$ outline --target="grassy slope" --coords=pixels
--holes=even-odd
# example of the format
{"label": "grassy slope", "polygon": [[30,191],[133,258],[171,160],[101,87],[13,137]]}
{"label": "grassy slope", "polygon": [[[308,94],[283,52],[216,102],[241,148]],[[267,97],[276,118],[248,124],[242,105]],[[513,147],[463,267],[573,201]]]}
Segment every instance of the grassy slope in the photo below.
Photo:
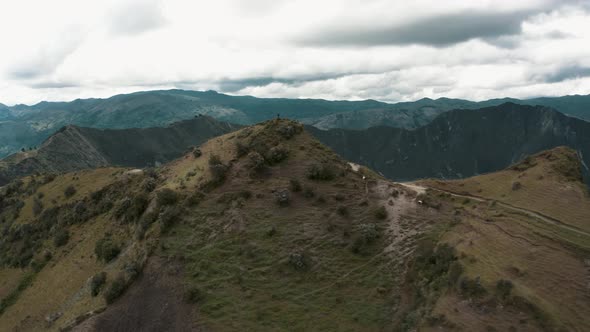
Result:
{"label": "grassy slope", "polygon": [[[358,206],[366,198],[361,175],[354,173],[332,153],[305,134],[301,134],[281,143],[289,152],[288,160],[268,169],[270,174],[250,177],[245,158],[237,161],[232,168],[228,181],[190,213],[190,218],[163,240],[164,254],[182,257],[188,268],[188,282],[205,294],[201,307],[204,323],[214,330],[256,329],[291,330],[327,329],[350,330],[376,330],[389,325],[395,302],[393,297],[398,276],[395,259],[383,254],[384,241],[378,240],[365,255],[354,254],[349,246],[361,223],[379,223],[371,213],[372,206]],[[204,155],[195,161],[190,157],[171,165],[169,173],[180,175],[171,186],[178,185],[188,170],[196,170],[197,174],[192,181],[182,181],[189,189],[209,176],[206,171],[202,180],[198,171],[206,168],[205,163],[210,153],[215,153],[228,163],[236,155],[235,144],[238,140],[248,140],[242,132],[215,139],[202,147]],[[304,188],[313,188],[316,197],[306,199],[302,193],[292,193],[289,207],[278,207],[271,190],[289,188],[289,179],[299,180]],[[310,165],[322,161],[330,163],[337,175],[336,180],[324,182],[307,180],[306,171]],[[290,254],[304,253],[310,267],[302,271],[297,270],[288,264]],[[252,197],[219,203],[223,196],[248,189]],[[256,137],[262,131],[274,130],[272,122],[267,124],[272,129],[255,126],[249,136]],[[335,210],[340,206],[347,206],[349,216],[341,216]],[[267,137],[270,144],[277,137]]]}
{"label": "grassy slope", "polygon": [[[483,202],[442,194],[440,196],[455,204],[462,221],[440,240],[454,246],[458,252],[459,261],[464,267],[466,276],[480,279],[482,284],[490,293],[479,300],[460,295],[458,291],[450,291],[438,301],[433,315],[441,314],[461,328],[471,330],[492,326],[499,330],[507,330],[514,327],[520,330],[556,330],[560,328],[576,331],[590,330],[590,309],[588,305],[587,284],[590,269],[585,259],[590,253],[590,236],[566,229],[557,224],[544,223],[528,215],[495,203],[495,199],[558,218],[565,223],[588,230],[588,198],[583,184],[565,176],[563,170],[569,168],[573,152],[564,148],[559,148],[536,155],[523,164],[517,165],[509,170],[462,180],[445,182],[428,180],[422,183],[443,190],[489,198]],[[524,317],[522,308],[499,301],[494,297],[497,282],[502,279],[511,281],[514,286],[512,294],[526,299],[538,309],[536,320]],[[511,190],[513,181],[521,181],[522,187],[517,190]]]}
{"label": "grassy slope", "polygon": [[[538,212],[585,231],[590,231],[590,200],[586,186],[579,181],[579,162],[575,151],[564,147],[560,147],[536,155],[526,161],[507,170],[460,180],[444,181],[431,180],[422,182],[426,185],[455,193],[463,193],[495,200]],[[521,185],[519,189],[512,189],[517,182]]]}

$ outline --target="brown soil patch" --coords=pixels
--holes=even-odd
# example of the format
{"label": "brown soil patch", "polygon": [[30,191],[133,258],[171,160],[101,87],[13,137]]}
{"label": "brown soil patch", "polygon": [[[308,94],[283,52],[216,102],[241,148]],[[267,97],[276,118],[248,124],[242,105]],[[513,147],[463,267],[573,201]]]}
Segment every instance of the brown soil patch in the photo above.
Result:
{"label": "brown soil patch", "polygon": [[90,319],[73,329],[73,331],[202,331],[204,330],[196,324],[196,306],[187,303],[183,300],[184,288],[182,281],[182,270],[179,263],[167,261],[163,258],[157,257],[151,257],[148,262],[142,275],[135,281],[124,295],[115,303],[108,307],[106,311]]}

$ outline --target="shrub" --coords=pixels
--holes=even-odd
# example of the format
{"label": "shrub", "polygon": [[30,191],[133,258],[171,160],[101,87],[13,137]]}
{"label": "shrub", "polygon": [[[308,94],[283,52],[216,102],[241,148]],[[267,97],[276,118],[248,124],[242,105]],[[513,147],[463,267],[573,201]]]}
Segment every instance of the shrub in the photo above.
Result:
{"label": "shrub", "polygon": [[119,246],[109,237],[104,237],[96,242],[95,248],[95,252],[97,259],[107,263],[111,261],[118,256],[121,250]]}
{"label": "shrub", "polygon": [[40,214],[43,210],[43,205],[41,201],[36,196],[33,200],[32,210],[34,215],[36,216]]}
{"label": "shrub", "polygon": [[327,164],[323,163],[321,164],[314,164],[309,167],[307,175],[309,179],[314,180],[327,181],[332,180],[335,176],[333,171]]}
{"label": "shrub", "polygon": [[165,188],[157,192],[157,195],[156,199],[158,206],[164,206],[171,205],[175,204],[178,200],[178,194],[174,191],[173,190],[168,188]]}
{"label": "shrub", "polygon": [[381,220],[383,220],[387,218],[388,214],[386,208],[383,206],[381,206],[376,209],[375,210],[373,213],[376,219]]}
{"label": "shrub", "polygon": [[348,216],[349,214],[349,212],[346,206],[339,206],[337,209],[337,213],[342,216]]}
{"label": "shrub", "polygon": [[496,287],[496,293],[501,299],[505,299],[509,297],[513,288],[513,283],[509,280],[502,279],[497,282]]}
{"label": "shrub", "polygon": [[129,209],[126,214],[126,222],[133,222],[138,220],[146,209],[148,207],[149,201],[148,195],[145,193],[138,193],[132,200]]}
{"label": "shrub", "polygon": [[185,205],[190,207],[198,205],[203,199],[205,196],[202,192],[198,191],[196,191],[189,195],[185,200]]}
{"label": "shrub", "polygon": [[463,266],[457,261],[455,261],[450,264],[448,274],[448,279],[449,285],[456,285],[459,280],[459,279],[463,272]]}
{"label": "shrub", "polygon": [[315,193],[313,189],[314,188],[308,187],[307,186],[304,190],[303,194],[305,198],[311,198],[315,197]]}
{"label": "shrub", "polygon": [[195,158],[199,158],[202,154],[202,152],[198,147],[197,149],[196,147],[192,149],[192,153]]}
{"label": "shrub", "polygon": [[247,167],[252,170],[256,172],[262,172],[265,168],[265,160],[263,156],[259,153],[254,151],[248,154],[248,160]]}
{"label": "shrub", "polygon": [[359,233],[355,237],[352,244],[351,249],[353,253],[359,254],[363,254],[366,250],[376,239],[380,237],[380,232],[375,224],[369,223],[371,224],[361,224],[359,227]]}
{"label": "shrub", "polygon": [[239,158],[246,155],[250,151],[249,146],[248,146],[241,141],[237,141],[235,145],[236,151],[236,156]]}
{"label": "shrub", "polygon": [[290,182],[290,190],[294,192],[300,192],[302,189],[301,183],[297,180],[295,179],[291,179]]}
{"label": "shrub", "polygon": [[175,206],[168,206],[164,211],[160,213],[159,218],[160,228],[163,233],[167,232],[178,220],[181,213],[181,211],[179,207]]}
{"label": "shrub", "polygon": [[52,182],[55,178],[56,176],[53,174],[47,173],[49,174],[44,174],[42,181],[43,184],[46,184]]}
{"label": "shrub", "polygon": [[298,253],[291,253],[289,257],[289,265],[290,265],[297,270],[304,270],[308,268],[309,267],[309,263],[307,258],[305,254],[297,252]]}
{"label": "shrub", "polygon": [[141,185],[143,190],[148,193],[153,191],[156,188],[157,184],[154,178],[148,177],[147,177],[142,183]]}
{"label": "shrub", "polygon": [[515,191],[521,189],[522,186],[520,182],[517,181],[513,183],[512,186],[512,190]]}
{"label": "shrub", "polygon": [[288,139],[292,138],[295,135],[302,131],[302,127],[300,126],[296,126],[289,123],[280,123],[276,130],[283,138]]}
{"label": "shrub", "polygon": [[186,302],[194,304],[199,302],[203,300],[204,296],[204,294],[199,288],[195,287],[192,287],[188,289],[184,295],[184,298]]}
{"label": "shrub", "polygon": [[59,229],[54,236],[53,240],[54,244],[56,247],[60,247],[65,245],[68,243],[70,236],[68,231],[64,229]]}
{"label": "shrub", "polygon": [[287,159],[289,152],[286,148],[280,145],[273,147],[268,151],[267,156],[269,163],[273,164],[278,163],[286,159]]}
{"label": "shrub", "polygon": [[64,194],[66,198],[69,198],[73,196],[77,191],[73,185],[70,185],[64,190]]}
{"label": "shrub", "polygon": [[106,299],[107,304],[111,304],[112,303],[123,294],[128,286],[127,282],[123,276],[118,276],[111,284],[109,288],[107,290],[104,295],[105,301]]}
{"label": "shrub", "polygon": [[212,176],[212,180],[213,184],[220,184],[225,180],[228,170],[229,172],[229,168],[227,165],[223,164],[219,156],[212,154],[208,160],[209,168]]}
{"label": "shrub", "polygon": [[91,294],[94,298],[95,297],[100,293],[100,291],[106,282],[107,276],[106,272],[101,272],[94,275],[91,280]]}
{"label": "shrub", "polygon": [[288,190],[284,189],[283,190],[279,190],[275,192],[275,198],[277,203],[281,206],[285,206],[289,205],[290,201],[290,194]]}
{"label": "shrub", "polygon": [[468,296],[477,298],[482,296],[486,294],[487,292],[485,288],[480,284],[479,278],[473,279],[467,278],[469,277],[463,277],[460,283],[460,289],[462,293],[463,294]]}

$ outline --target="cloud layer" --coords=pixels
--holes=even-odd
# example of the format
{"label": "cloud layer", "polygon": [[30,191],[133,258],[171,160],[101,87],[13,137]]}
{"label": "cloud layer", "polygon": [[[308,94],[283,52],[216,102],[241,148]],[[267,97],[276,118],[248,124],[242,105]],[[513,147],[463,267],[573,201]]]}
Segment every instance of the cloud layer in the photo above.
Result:
{"label": "cloud layer", "polygon": [[520,1],[488,0],[411,1],[361,0],[288,1],[284,0],[219,0],[213,3],[185,0],[108,0],[93,2],[70,0],[36,1],[0,2],[0,101],[7,104],[106,96],[139,90],[167,88],[212,89],[235,94],[250,94],[263,97],[292,97],[342,99],[375,99],[387,101],[415,100],[424,97],[456,97],[476,100],[507,96],[523,98],[534,96],[590,93],[590,16],[590,0],[524,0]]}

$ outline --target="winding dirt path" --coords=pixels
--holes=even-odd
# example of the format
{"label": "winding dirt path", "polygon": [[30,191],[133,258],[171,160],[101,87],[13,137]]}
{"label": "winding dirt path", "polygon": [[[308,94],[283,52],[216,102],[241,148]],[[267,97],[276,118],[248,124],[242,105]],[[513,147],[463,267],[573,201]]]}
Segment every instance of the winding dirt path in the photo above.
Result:
{"label": "winding dirt path", "polygon": [[460,194],[454,192],[436,188],[419,186],[414,183],[399,183],[400,185],[416,191],[421,190],[424,194],[428,188],[429,189],[451,195],[455,197],[471,199],[480,202],[489,202],[494,201],[498,205],[506,209],[521,213],[547,224],[553,225],[584,236],[590,237],[590,233],[584,231],[574,226],[569,225],[559,220],[540,213],[538,212],[515,206],[501,201],[489,199],[480,196]]}

